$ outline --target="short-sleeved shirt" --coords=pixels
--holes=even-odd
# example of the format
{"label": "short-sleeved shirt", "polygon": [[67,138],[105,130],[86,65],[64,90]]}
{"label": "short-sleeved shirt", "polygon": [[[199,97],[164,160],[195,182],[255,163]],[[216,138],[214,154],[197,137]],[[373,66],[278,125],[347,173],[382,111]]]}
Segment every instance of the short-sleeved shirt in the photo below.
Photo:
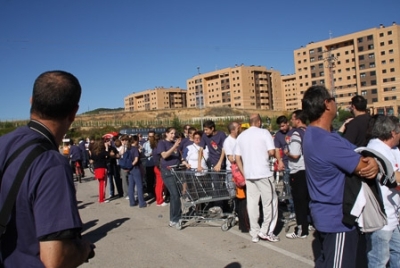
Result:
{"label": "short-sleeved shirt", "polygon": [[71,145],[70,150],[70,160],[73,161],[77,161],[82,160],[81,153],[81,152],[80,148],[76,145]]}
{"label": "short-sleeved shirt", "polygon": [[208,136],[204,134],[202,136],[201,145],[202,147],[207,146],[209,151],[209,160],[212,165],[215,166],[218,162],[221,156],[223,147],[223,144],[226,138],[226,134],[224,132],[220,131],[216,131],[214,135]]}
{"label": "short-sleeved shirt", "polygon": [[[66,158],[56,150],[49,150],[37,157],[28,170],[20,188],[16,201],[16,209],[12,214],[1,244],[1,251],[6,267],[26,267],[29,263],[29,267],[44,267],[39,257],[39,238],[60,231],[81,228],[82,224],[78,210],[71,168]],[[4,165],[6,159],[18,148],[29,140],[37,139],[47,140],[42,134],[24,126],[0,138],[0,147],[2,151],[0,155],[0,166]],[[23,160],[34,147],[34,145],[26,149],[17,159],[12,162],[5,172],[1,183],[0,198],[1,207]]]}
{"label": "short-sleeved shirt", "polygon": [[348,123],[347,122],[345,130],[342,136],[350,142],[358,147],[367,145],[366,134],[369,123],[370,118],[371,118],[369,114],[366,113],[355,117],[355,118]]}
{"label": "short-sleeved shirt", "polygon": [[235,152],[235,156],[241,156],[243,164],[244,173],[246,180],[267,178],[273,176],[269,166],[269,150],[275,150],[273,139],[269,131],[253,126],[243,132],[238,136],[237,141]]}
{"label": "short-sleeved shirt", "polygon": [[130,150],[130,151],[133,161],[137,156],[138,160],[134,166],[133,165],[133,169],[139,169],[140,167],[141,162],[140,161],[140,154],[138,148],[139,147],[133,146],[132,146]]}
{"label": "short-sleeved shirt", "polygon": [[157,152],[160,156],[161,168],[165,169],[170,166],[178,165],[180,163],[181,157],[179,150],[176,148],[170,156],[165,159],[161,157],[161,153],[164,152],[169,151],[174,145],[174,141],[160,140],[158,143],[157,148]]}
{"label": "short-sleeved shirt", "polygon": [[224,152],[225,150],[226,160],[226,170],[231,170],[231,164],[229,160],[228,161],[228,156],[231,155],[235,156],[236,139],[229,135],[225,140],[223,146]]}
{"label": "short-sleeved shirt", "polygon": [[186,138],[182,139],[182,140],[178,148],[179,148],[179,151],[183,152],[187,146],[188,146],[194,143],[193,141],[188,138]]}
{"label": "short-sleeved shirt", "polygon": [[306,172],[307,184],[311,199],[310,206],[311,215],[316,229],[323,232],[329,232],[333,233],[350,231],[355,228],[351,226],[347,226],[342,223],[343,213],[343,199],[345,180],[345,176],[353,173],[359,163],[360,155],[354,152],[355,146],[345,139],[336,133],[332,133],[318,127],[308,126],[304,135],[303,150]]}
{"label": "short-sleeved shirt", "polygon": [[296,155],[296,156],[300,155],[299,159],[294,159],[288,158],[288,166],[290,170],[290,174],[292,174],[296,173],[301,170],[305,170],[304,157],[303,158],[302,144],[302,140],[300,135],[298,131],[294,131],[290,136],[290,140],[288,146],[289,151],[291,155]]}
{"label": "short-sleeved shirt", "polygon": [[[289,132],[284,133],[280,131],[279,131],[275,134],[274,138],[274,142],[275,148],[281,148],[283,151],[288,145],[286,139],[286,134]],[[288,166],[288,156],[284,154],[282,158],[284,164],[286,169]]]}

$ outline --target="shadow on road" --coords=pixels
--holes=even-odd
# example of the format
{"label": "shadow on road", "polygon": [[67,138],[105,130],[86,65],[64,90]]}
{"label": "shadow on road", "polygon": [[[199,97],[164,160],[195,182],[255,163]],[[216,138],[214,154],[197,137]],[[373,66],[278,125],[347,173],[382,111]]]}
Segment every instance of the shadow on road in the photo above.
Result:
{"label": "shadow on road", "polygon": [[[78,207],[78,209],[83,209],[87,206],[92,204],[95,202],[86,202],[88,203],[80,204]],[[78,203],[83,203],[80,201],[78,201]]]}
{"label": "shadow on road", "polygon": [[224,267],[225,268],[241,268],[242,267],[240,263],[236,262],[233,262],[229,264]]}
{"label": "shadow on road", "polygon": [[82,231],[83,232],[91,228],[92,227],[97,225],[98,219],[94,219],[96,220],[92,220],[83,224]]}
{"label": "shadow on road", "polygon": [[[126,221],[130,219],[131,218],[120,218],[122,219],[117,219],[103,225],[94,230],[91,231],[82,236],[86,239],[87,239],[93,243],[95,243],[100,240],[104,237],[107,236],[107,233],[114,229],[119,227],[120,226]],[[89,224],[90,225],[94,226],[98,220],[94,220],[84,224],[84,229],[88,229]]]}

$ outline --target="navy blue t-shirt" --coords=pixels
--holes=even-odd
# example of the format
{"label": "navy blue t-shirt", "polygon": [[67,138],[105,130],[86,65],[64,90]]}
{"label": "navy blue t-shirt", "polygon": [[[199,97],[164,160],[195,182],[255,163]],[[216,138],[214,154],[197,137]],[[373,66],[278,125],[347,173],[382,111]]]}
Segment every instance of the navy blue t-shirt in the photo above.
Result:
{"label": "navy blue t-shirt", "polygon": [[[46,235],[65,230],[81,228],[82,224],[78,210],[73,181],[72,172],[67,159],[55,150],[49,150],[37,157],[28,170],[20,188],[16,201],[17,209],[13,211],[6,231],[2,239],[1,250],[5,266],[10,267],[43,267],[39,254],[39,238]],[[48,142],[42,134],[24,126],[0,138],[0,166],[3,166],[7,158],[17,149],[28,141],[34,139],[39,139]],[[19,157],[11,163],[3,176],[0,191],[0,207],[2,206],[18,170],[28,153],[36,146],[32,145],[21,153]]]}
{"label": "navy blue t-shirt", "polygon": [[173,153],[168,157],[166,159],[162,158],[161,153],[169,150],[173,147],[175,142],[171,141],[162,140],[158,142],[157,149],[157,153],[160,154],[161,168],[167,169],[166,168],[169,166],[178,165],[180,162],[181,157],[178,149],[175,149]]}
{"label": "navy blue t-shirt", "polygon": [[[200,143],[200,144],[204,149],[205,145],[208,147],[209,153],[209,157],[210,163],[214,166],[217,164],[221,156],[222,151],[223,147],[223,144],[226,138],[226,134],[225,133],[221,131],[217,131],[214,135],[208,136],[205,134],[202,135],[202,139]],[[226,164],[223,160],[222,165]]]}
{"label": "navy blue t-shirt", "polygon": [[140,158],[140,154],[137,147],[133,146],[132,146],[130,150],[131,155],[133,160],[137,157],[138,159],[137,163],[132,167],[135,169],[139,169],[140,167],[140,163],[141,163],[139,159]]}

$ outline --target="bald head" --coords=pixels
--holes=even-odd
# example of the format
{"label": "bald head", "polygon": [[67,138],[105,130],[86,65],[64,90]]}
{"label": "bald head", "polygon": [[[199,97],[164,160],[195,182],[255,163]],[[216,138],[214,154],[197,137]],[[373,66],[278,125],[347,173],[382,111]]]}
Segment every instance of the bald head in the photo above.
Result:
{"label": "bald head", "polygon": [[261,123],[261,118],[259,114],[252,114],[250,117],[249,122],[251,126],[253,126],[260,127]]}

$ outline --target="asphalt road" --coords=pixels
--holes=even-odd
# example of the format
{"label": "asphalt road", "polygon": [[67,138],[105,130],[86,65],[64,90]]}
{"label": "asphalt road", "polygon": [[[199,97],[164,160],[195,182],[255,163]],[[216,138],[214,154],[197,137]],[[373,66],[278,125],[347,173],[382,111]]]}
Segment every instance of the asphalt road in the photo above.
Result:
{"label": "asphalt road", "polygon": [[[285,231],[283,227],[278,234],[282,241],[274,243],[263,241],[252,243],[249,234],[241,233],[236,225],[224,233],[219,226],[202,224],[198,226],[189,226],[180,230],[168,226],[169,220],[169,206],[163,207],[157,207],[154,202],[148,208],[129,207],[128,201],[122,198],[113,200],[109,203],[98,204],[97,200],[98,196],[98,182],[91,177],[86,177],[77,187],[77,196],[80,213],[84,226],[83,236],[96,244],[96,256],[80,267],[220,267],[228,267],[232,268],[247,267],[313,267],[318,246],[317,241],[312,232],[306,239],[299,239],[293,240],[285,238]],[[90,174],[87,169],[86,174]]]}

